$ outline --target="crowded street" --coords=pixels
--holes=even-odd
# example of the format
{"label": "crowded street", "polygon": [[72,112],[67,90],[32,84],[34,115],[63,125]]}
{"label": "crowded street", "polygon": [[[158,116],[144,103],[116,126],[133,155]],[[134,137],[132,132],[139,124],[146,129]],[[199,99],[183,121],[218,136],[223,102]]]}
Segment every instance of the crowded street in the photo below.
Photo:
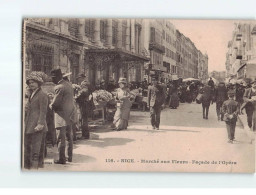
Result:
{"label": "crowded street", "polygon": [[[54,18],[45,19],[25,19],[26,49],[24,53],[23,120],[24,118],[22,167],[27,170],[52,171],[128,171],[215,172],[250,173],[255,171],[255,165],[256,99],[256,56],[243,56],[237,45],[228,38],[225,44],[221,43],[223,58],[220,62],[213,62],[217,58],[210,48],[198,46],[187,33],[176,21],[165,19],[61,19]],[[227,21],[223,23],[212,23],[220,28],[220,33],[225,24],[230,25],[230,32],[235,27],[232,40],[242,41],[242,37],[247,37],[248,29],[252,29],[251,36],[256,35],[256,26],[252,23],[235,23]],[[64,36],[48,36],[47,32],[56,33],[59,27]],[[52,45],[38,39],[42,34],[47,34],[47,39]]]}
{"label": "crowded street", "polygon": [[[195,172],[199,170],[206,172],[239,172],[247,167],[253,167],[254,157],[252,154],[255,146],[251,143],[239,121],[236,128],[236,133],[235,142],[231,145],[227,143],[225,122],[217,120],[215,108],[216,104],[210,105],[209,115],[209,119],[205,121],[202,117],[201,105],[194,103],[182,103],[178,109],[173,109],[165,108],[162,112],[160,130],[152,130],[149,119],[149,112],[132,111],[128,129],[123,131],[115,131],[102,127],[91,131],[91,138],[88,140],[80,140],[76,142],[73,152],[73,162],[62,165],[53,164],[53,159],[58,158],[57,147],[49,148],[48,155],[45,160],[45,168],[39,170],[46,171],[109,171],[180,171]],[[231,161],[237,163],[237,165],[223,164],[219,165],[204,165],[178,164],[172,163],[167,166],[162,164],[146,163],[141,163],[142,159],[147,160],[152,160],[156,159],[170,161],[174,160],[181,161],[209,161],[224,161],[228,163]],[[125,162],[121,162],[121,159],[134,159],[134,163]],[[106,162],[106,160],[111,161],[112,158],[114,162]]]}

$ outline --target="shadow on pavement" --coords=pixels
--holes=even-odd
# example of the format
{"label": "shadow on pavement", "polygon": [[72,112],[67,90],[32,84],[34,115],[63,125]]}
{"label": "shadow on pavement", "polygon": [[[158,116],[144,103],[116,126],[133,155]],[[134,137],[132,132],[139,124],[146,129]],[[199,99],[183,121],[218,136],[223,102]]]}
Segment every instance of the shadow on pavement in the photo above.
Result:
{"label": "shadow on pavement", "polygon": [[103,148],[105,147],[114,146],[125,145],[125,144],[136,140],[132,139],[122,138],[101,138],[103,139],[93,140],[89,140],[85,142],[80,143],[78,144],[84,145],[88,145],[94,147],[99,147]]}
{"label": "shadow on pavement", "polygon": [[169,129],[162,129],[160,128],[159,130],[147,129],[148,130],[142,129],[138,129],[134,128],[136,129],[128,129],[128,131],[142,132],[146,132],[159,133],[163,133],[172,131],[177,132],[186,132],[199,133],[200,131],[189,130],[185,130]]}
{"label": "shadow on pavement", "polygon": [[95,162],[96,160],[97,159],[91,156],[79,154],[74,153],[73,156],[73,160],[71,164],[74,163],[79,163],[83,162],[81,163]]}

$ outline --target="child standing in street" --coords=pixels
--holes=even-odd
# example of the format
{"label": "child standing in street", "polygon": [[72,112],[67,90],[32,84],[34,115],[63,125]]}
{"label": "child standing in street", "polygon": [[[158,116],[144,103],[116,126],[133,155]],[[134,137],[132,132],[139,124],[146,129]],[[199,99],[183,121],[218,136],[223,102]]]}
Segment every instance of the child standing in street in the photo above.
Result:
{"label": "child standing in street", "polygon": [[224,102],[222,107],[222,111],[224,115],[224,121],[226,122],[226,126],[228,135],[228,139],[229,139],[228,143],[233,143],[235,134],[235,129],[237,120],[237,116],[239,112],[239,103],[234,100],[235,94],[236,93],[232,90],[233,91],[229,91],[228,94],[229,99]]}

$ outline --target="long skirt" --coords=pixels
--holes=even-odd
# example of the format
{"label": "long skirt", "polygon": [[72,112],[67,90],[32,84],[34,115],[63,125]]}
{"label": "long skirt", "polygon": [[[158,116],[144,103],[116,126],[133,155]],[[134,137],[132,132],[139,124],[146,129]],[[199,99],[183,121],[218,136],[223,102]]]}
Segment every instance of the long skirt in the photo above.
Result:
{"label": "long skirt", "polygon": [[173,93],[170,98],[170,102],[169,106],[172,108],[177,108],[179,105],[179,98],[177,94],[178,93]]}
{"label": "long skirt", "polygon": [[127,129],[129,117],[130,115],[130,108],[120,108],[118,107],[116,111],[114,116],[114,120],[113,122],[117,130],[120,130]]}

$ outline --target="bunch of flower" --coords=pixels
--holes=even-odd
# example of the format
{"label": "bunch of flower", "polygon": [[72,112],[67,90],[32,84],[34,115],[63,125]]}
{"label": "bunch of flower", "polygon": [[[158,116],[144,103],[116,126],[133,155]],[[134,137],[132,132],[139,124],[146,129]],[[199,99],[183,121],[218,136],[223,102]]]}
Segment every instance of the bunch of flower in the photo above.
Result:
{"label": "bunch of flower", "polygon": [[108,102],[113,99],[113,97],[111,93],[105,90],[97,90],[93,92],[93,100],[97,102]]}

